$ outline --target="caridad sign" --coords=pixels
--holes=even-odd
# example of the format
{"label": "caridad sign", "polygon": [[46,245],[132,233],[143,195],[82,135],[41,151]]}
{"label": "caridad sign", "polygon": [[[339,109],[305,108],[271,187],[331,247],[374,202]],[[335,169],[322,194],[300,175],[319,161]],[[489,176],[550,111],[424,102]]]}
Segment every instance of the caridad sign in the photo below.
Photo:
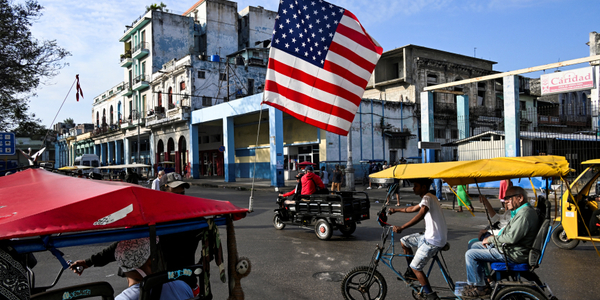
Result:
{"label": "caridad sign", "polygon": [[541,75],[541,91],[542,95],[567,92],[572,91],[591,89],[594,88],[594,76],[592,67],[588,67],[577,69],[552,73],[551,74]]}

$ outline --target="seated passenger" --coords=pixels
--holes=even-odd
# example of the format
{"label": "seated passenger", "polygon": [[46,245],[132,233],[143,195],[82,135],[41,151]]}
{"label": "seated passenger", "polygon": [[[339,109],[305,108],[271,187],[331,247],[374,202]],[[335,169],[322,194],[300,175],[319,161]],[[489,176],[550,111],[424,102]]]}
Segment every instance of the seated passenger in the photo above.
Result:
{"label": "seated passenger", "polygon": [[[150,242],[149,238],[141,238],[139,239],[127,240],[119,242],[115,250],[115,258],[119,266],[127,278],[128,282],[128,288],[115,297],[115,300],[135,300],[139,299],[140,293],[140,284],[144,277],[152,273],[151,267],[150,250]],[[160,297],[161,300],[189,299],[194,297],[192,290],[188,284],[180,280],[176,280],[163,284]]]}
{"label": "seated passenger", "polygon": [[486,197],[480,194],[480,202],[485,205],[489,213],[490,219],[492,224],[492,228],[488,228],[480,230],[479,234],[477,239],[473,239],[469,241],[469,250],[475,242],[480,241],[492,235],[497,236],[502,228],[503,228],[509,223],[511,216],[511,212],[513,209],[512,202],[508,200],[506,207],[507,211],[503,213],[496,213],[496,212]]}
{"label": "seated passenger", "polygon": [[302,187],[301,178],[305,175],[302,173],[300,173],[296,175],[296,185],[294,189],[294,190],[284,194],[279,194],[280,197],[287,197],[285,198],[292,196],[292,200],[285,200],[284,203],[285,205],[295,204],[296,200],[300,199],[299,198]]}
{"label": "seated passenger", "polygon": [[467,277],[468,285],[463,288],[463,295],[470,297],[481,297],[490,294],[492,290],[485,278],[484,273],[484,267],[487,263],[494,262],[504,262],[504,256],[499,252],[498,247],[505,254],[509,263],[526,263],[528,259],[529,250],[533,244],[537,234],[539,226],[537,213],[528,201],[527,193],[523,188],[516,186],[508,188],[504,199],[506,204],[513,208],[511,212],[512,217],[507,225],[499,232],[497,236],[490,236],[486,238],[481,242],[475,242],[465,254]]}
{"label": "seated passenger", "polygon": [[314,174],[313,171],[314,171],[313,167],[309,165],[305,169],[306,174],[302,177],[301,181],[302,183],[302,187],[301,194],[304,195],[311,195],[315,193],[318,189],[324,189],[325,187],[320,177]]}

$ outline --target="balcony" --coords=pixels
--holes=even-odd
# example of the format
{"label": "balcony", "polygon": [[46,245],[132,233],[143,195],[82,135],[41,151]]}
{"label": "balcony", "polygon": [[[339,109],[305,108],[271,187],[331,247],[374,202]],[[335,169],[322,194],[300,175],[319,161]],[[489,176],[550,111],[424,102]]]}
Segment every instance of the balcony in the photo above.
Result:
{"label": "balcony", "polygon": [[133,58],[136,59],[140,59],[149,54],[148,42],[141,42],[133,47]]}
{"label": "balcony", "polygon": [[134,78],[133,83],[132,89],[135,91],[137,91],[145,89],[149,87],[149,78],[147,75],[143,74]]}
{"label": "balcony", "polygon": [[124,83],[122,89],[122,94],[125,96],[131,96],[133,92],[133,91],[130,84],[128,83]]}
{"label": "balcony", "polygon": [[131,57],[131,52],[129,51],[124,54],[121,55],[120,60],[120,67],[127,67],[131,66],[133,61]]}
{"label": "balcony", "polygon": [[177,105],[172,105],[174,106],[169,105],[169,109],[165,112],[163,106],[156,107],[152,114],[146,118],[146,127],[151,128],[157,126],[161,126],[178,122],[185,121],[189,120],[191,110],[189,105],[190,103],[189,98],[181,100],[181,106]]}

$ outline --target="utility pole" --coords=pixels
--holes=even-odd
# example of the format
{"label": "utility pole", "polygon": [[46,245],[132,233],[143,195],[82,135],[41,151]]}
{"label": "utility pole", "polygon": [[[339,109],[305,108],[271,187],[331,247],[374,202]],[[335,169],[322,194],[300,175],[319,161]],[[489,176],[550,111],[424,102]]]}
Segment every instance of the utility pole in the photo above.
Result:
{"label": "utility pole", "polygon": [[348,191],[354,191],[355,189],[355,181],[353,164],[352,159],[352,129],[351,127],[347,136],[347,164],[345,172],[346,172],[346,186]]}

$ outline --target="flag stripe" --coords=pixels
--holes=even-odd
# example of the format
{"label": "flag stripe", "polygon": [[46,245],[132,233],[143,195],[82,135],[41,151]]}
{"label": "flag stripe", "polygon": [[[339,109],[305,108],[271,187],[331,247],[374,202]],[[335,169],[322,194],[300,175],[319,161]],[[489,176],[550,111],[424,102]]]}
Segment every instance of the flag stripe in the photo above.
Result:
{"label": "flag stripe", "polygon": [[[299,58],[293,56],[285,52],[278,49],[272,48],[271,51],[270,58],[273,58],[279,62],[286,65],[308,74],[312,74],[315,77],[335,85],[343,86],[344,89],[361,98],[364,93],[364,87],[367,85],[361,86],[356,85],[337,74],[328,71],[320,68]],[[273,68],[269,66],[268,68]]]}
{"label": "flag stripe", "polygon": [[[348,49],[341,45],[334,42],[332,42],[330,50],[326,59],[339,65],[347,66],[347,68],[359,77],[366,81],[370,78],[371,74],[369,70],[373,70],[375,67],[375,65],[364,59]],[[358,84],[356,85],[362,86]]]}
{"label": "flag stripe", "polygon": [[276,93],[298,104],[304,105],[307,109],[305,115],[312,116],[321,112],[328,118],[335,118],[349,122],[353,120],[355,112],[350,112],[338,106],[327,103],[311,96],[303,93],[292,87],[285,87],[278,84],[274,81],[268,80],[265,84],[265,90]]}
{"label": "flag stripe", "polygon": [[[346,79],[348,82],[363,88],[367,85],[368,81],[354,74],[352,68],[345,68],[329,60],[325,61],[323,69],[330,72],[338,75]],[[328,55],[328,58],[331,54],[331,51]],[[364,94],[364,89],[363,92]]]}
{"label": "flag stripe", "polygon": [[[347,26],[351,28],[355,28],[356,31],[360,32],[368,38],[375,48],[375,50],[374,51],[380,55],[383,53],[383,48],[373,39],[371,37],[367,32],[359,21],[357,17],[351,12],[347,10],[344,11],[344,16],[341,21],[341,23],[343,23]],[[349,18],[353,19],[354,22],[353,22],[347,19]]]}
{"label": "flag stripe", "polygon": [[370,37],[366,36],[362,30],[362,28],[358,25],[356,21],[346,16],[344,16],[341,21],[337,28],[336,33],[339,33],[350,38],[360,45],[373,52],[377,53],[377,47],[373,43]]}
{"label": "flag stripe", "polygon": [[287,87],[292,88],[308,96],[318,99],[323,102],[338,106],[347,111],[356,111],[357,106],[360,102],[361,97],[351,93],[338,86],[323,81],[318,78],[281,63],[274,59],[270,59],[266,80],[271,80]]}
{"label": "flag stripe", "polygon": [[[268,102],[269,105],[274,107],[290,115],[299,120],[308,124],[328,131],[336,134],[343,135],[348,135],[348,131],[336,126],[308,118],[295,112],[285,107],[284,104],[280,104],[273,102]],[[273,94],[276,96],[269,96],[273,99],[279,95]]]}
{"label": "flag stripe", "polygon": [[354,52],[359,56],[370,62],[374,64],[379,60],[380,55],[373,51],[362,46],[362,45],[358,44],[353,40],[346,36],[345,35],[336,33],[333,38],[333,42],[337,43]]}

